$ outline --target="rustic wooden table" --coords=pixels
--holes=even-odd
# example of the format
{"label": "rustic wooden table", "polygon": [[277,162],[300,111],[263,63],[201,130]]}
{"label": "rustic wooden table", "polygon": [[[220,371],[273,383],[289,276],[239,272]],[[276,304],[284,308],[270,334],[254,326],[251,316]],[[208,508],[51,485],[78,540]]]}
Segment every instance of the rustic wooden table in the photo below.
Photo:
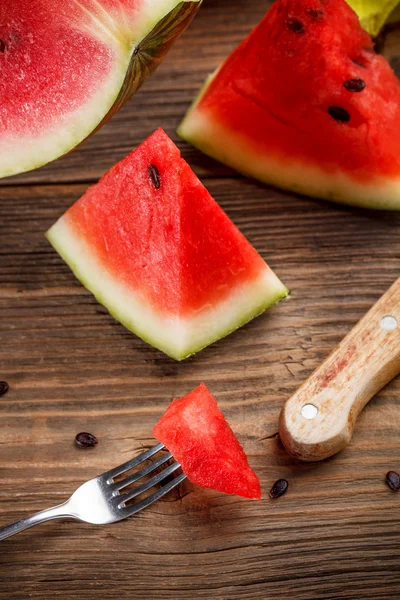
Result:
{"label": "rustic wooden table", "polygon": [[[172,496],[129,521],[101,528],[73,522],[53,522],[2,543],[0,555],[0,598],[6,600],[138,599],[184,600],[292,598],[296,600],[338,599],[385,600],[400,598],[400,495],[388,490],[383,480],[388,469],[400,469],[400,380],[394,381],[367,407],[359,422],[352,445],[333,459],[314,465],[298,464],[286,454],[277,437],[277,419],[283,403],[400,274],[400,214],[384,214],[342,207],[285,193],[238,176],[179,141],[183,153],[219,202],[292,291],[292,298],[244,328],[179,365],[127,332],[87,293],[44,239],[44,231],[107,169],[160,125],[176,140],[175,128],[202,81],[264,14],[265,0],[206,0],[201,12],[156,74],[110,123],[72,154],[43,169],[1,182],[0,193],[0,378],[9,381],[11,391],[0,399],[0,524],[62,501],[83,481],[127,459],[151,443],[151,428],[173,397],[183,395],[204,380],[214,392],[261,479],[266,498],[259,503],[185,486],[180,496]],[[101,441],[95,450],[80,451],[72,444],[76,433],[85,430],[95,433]],[[290,492],[276,502],[267,498],[270,485],[280,476],[290,480]],[[386,53],[395,57],[396,32],[386,39]]]}

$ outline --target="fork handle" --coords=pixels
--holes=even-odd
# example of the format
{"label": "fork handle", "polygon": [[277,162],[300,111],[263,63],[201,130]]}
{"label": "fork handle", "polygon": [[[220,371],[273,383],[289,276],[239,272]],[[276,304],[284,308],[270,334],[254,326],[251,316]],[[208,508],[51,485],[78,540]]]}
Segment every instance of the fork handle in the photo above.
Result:
{"label": "fork handle", "polygon": [[8,538],[25,530],[53,519],[69,517],[74,518],[66,509],[68,502],[67,502],[55,507],[39,512],[13,523],[0,528],[0,541]]}

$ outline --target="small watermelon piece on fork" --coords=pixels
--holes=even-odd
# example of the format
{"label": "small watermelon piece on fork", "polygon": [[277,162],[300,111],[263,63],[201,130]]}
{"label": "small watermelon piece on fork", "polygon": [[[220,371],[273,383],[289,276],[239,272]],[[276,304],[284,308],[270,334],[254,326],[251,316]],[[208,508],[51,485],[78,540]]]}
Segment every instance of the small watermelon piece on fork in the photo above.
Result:
{"label": "small watermelon piece on fork", "polygon": [[261,491],[259,479],[250,467],[244,451],[217,404],[216,400],[204,384],[200,384],[197,388],[182,398],[173,401],[162,418],[158,422],[153,430],[153,435],[164,444],[174,457],[181,465],[183,471],[191,482],[206,488],[211,488],[229,494],[235,494],[252,499],[261,499]]}
{"label": "small watermelon piece on fork", "polygon": [[[154,435],[163,441],[130,460],[81,485],[66,502],[0,528],[0,541],[41,523],[60,518],[71,518],[98,525],[112,523],[128,518],[146,508],[175,488],[187,477],[195,483],[228,493],[234,493],[248,498],[261,499],[260,482],[249,466],[243,450],[205,385],[201,385],[182,399],[174,401],[154,428]],[[169,453],[164,453],[164,445],[168,445]],[[181,467],[183,472],[177,474]]]}

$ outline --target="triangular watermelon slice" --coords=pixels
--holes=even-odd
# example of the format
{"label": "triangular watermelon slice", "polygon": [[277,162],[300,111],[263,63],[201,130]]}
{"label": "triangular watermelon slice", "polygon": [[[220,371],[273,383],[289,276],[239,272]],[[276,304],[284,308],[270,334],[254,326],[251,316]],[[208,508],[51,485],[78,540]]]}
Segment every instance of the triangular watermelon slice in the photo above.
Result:
{"label": "triangular watermelon slice", "polygon": [[377,209],[400,209],[400,83],[385,59],[374,52],[371,37],[361,28],[356,14],[344,0],[277,0],[260,24],[206,83],[178,131],[181,136],[206,153],[246,174],[281,187],[330,200]]}
{"label": "triangular watermelon slice", "polygon": [[202,487],[214,489],[229,494],[235,494],[248,498],[261,499],[261,492],[259,479],[249,466],[248,461],[243,449],[219,408],[215,399],[204,384],[200,384],[197,388],[182,398],[173,401],[162,418],[158,422],[153,430],[153,434],[159,441],[163,443],[181,465],[183,471],[192,482]]}
{"label": "triangular watermelon slice", "polygon": [[288,294],[286,288],[213,199],[181,156],[179,150],[160,128],[121,162],[115,165],[100,181],[86,192],[47,233],[48,239],[81,281],[118,320],[142,338],[177,360],[184,358],[239,327]]}

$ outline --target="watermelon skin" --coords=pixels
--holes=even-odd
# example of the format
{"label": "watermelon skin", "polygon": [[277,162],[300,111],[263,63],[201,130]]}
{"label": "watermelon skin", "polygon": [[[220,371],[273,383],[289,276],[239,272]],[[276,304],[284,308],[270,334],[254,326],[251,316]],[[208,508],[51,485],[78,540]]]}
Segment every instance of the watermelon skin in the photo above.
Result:
{"label": "watermelon skin", "polygon": [[[384,58],[374,53],[371,37],[360,27],[356,14],[343,0],[278,0],[256,28],[207,81],[178,130],[179,135],[207,154],[245,174],[289,190],[342,203],[377,209],[399,210],[400,204],[400,83]],[[345,109],[351,117],[349,123],[336,120],[327,112],[331,106]],[[361,93],[351,93],[343,84],[353,78],[361,79],[367,84]],[[301,33],[289,29],[287,22],[300,22],[303,28]]]}
{"label": "watermelon skin", "polygon": [[216,400],[203,383],[183,398],[173,400],[166,412],[153,429],[153,436],[162,442],[180,464],[183,471],[191,482],[205,488],[209,488],[229,494],[234,494],[251,499],[261,499],[261,491],[259,479],[250,467],[245,452],[218,407]]}
{"label": "watermelon skin", "polygon": [[377,37],[387,21],[391,22],[389,18],[391,15],[395,20],[395,8],[399,5],[399,0],[347,0],[349,5],[355,10],[359,17],[362,26],[372,37]]}
{"label": "watermelon skin", "polygon": [[[288,295],[287,289],[216,203],[181,156],[178,148],[160,128],[121,162],[116,164],[98,183],[90,188],[46,234],[50,242],[80,280],[110,312],[115,318],[140,337],[176,360],[182,360],[239,327]],[[158,170],[159,186],[157,190],[148,173],[150,164]]]}
{"label": "watermelon skin", "polygon": [[183,32],[198,10],[202,0],[78,0],[10,0],[0,3],[1,41],[0,64],[2,72],[0,83],[0,178],[33,169],[45,164],[70,151],[108,120],[138,89],[157,67],[176,38]]}

